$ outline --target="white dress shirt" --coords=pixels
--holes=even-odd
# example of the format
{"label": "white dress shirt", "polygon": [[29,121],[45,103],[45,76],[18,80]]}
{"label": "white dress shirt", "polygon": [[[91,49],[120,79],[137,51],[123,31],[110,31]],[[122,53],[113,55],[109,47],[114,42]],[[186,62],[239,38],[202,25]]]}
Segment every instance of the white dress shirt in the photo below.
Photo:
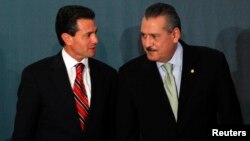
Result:
{"label": "white dress shirt", "polygon": [[90,106],[91,92],[91,86],[90,69],[88,63],[88,58],[84,58],[83,60],[79,62],[77,61],[73,58],[63,49],[62,50],[62,55],[64,62],[65,63],[68,75],[72,89],[73,91],[73,86],[75,81],[76,75],[76,69],[75,65],[79,63],[83,63],[85,67],[84,66],[83,77],[83,83],[84,83],[87,94],[89,104]]}
{"label": "white dress shirt", "polygon": [[[177,93],[179,97],[179,95],[181,82],[182,69],[183,55],[183,48],[181,44],[179,42],[177,45],[177,48],[172,58],[167,62],[173,64],[173,73],[177,89]],[[157,64],[158,69],[160,73],[162,79],[164,82],[164,78],[167,73],[166,74],[166,70],[164,66],[162,65],[165,63],[160,62],[156,62]]]}

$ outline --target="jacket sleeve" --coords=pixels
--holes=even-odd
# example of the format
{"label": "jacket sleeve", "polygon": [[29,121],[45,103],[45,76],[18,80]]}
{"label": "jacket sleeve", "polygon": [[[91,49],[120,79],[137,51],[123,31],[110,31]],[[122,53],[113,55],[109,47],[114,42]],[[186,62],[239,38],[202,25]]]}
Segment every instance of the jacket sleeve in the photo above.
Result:
{"label": "jacket sleeve", "polygon": [[118,91],[116,115],[116,141],[138,141],[139,139],[139,134],[138,119],[136,111],[135,106],[132,99],[133,95],[133,83],[132,76],[128,74],[130,73],[121,69],[119,70],[118,85]]}
{"label": "jacket sleeve", "polygon": [[33,141],[35,137],[36,130],[38,118],[39,110],[39,104],[38,89],[36,85],[37,84],[32,71],[28,68],[25,68],[22,74],[21,82],[18,91],[18,99],[16,109],[16,114],[15,121],[14,130],[12,138],[12,141]]}
{"label": "jacket sleeve", "polygon": [[228,64],[227,63],[225,56],[224,57],[223,53],[220,53],[218,58],[217,65],[216,87],[217,102],[218,107],[218,118],[220,123],[223,124],[243,124],[242,116],[241,114],[240,105],[238,99],[233,82],[231,76]]}

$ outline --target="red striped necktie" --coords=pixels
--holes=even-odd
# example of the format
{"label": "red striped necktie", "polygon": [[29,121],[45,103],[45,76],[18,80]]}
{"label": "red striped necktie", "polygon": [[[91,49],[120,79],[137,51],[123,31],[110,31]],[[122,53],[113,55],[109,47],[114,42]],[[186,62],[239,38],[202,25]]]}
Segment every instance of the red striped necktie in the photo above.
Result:
{"label": "red striped necktie", "polygon": [[79,63],[75,65],[76,69],[76,77],[75,82],[73,88],[75,102],[79,117],[81,129],[84,130],[85,128],[88,115],[89,107],[88,98],[87,100],[87,95],[85,87],[83,83],[83,77],[82,72],[83,74],[84,65],[81,63]]}

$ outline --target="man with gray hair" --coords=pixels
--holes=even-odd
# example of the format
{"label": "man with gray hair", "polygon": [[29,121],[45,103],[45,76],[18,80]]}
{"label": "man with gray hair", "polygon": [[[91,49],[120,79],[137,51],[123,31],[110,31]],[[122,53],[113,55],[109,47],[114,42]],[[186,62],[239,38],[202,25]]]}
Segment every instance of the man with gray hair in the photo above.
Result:
{"label": "man with gray hair", "polygon": [[180,19],[176,11],[171,5],[162,3],[156,3],[147,8],[141,23],[141,41],[146,54],[132,60],[122,66],[119,70],[119,91],[118,95],[116,119],[117,135],[116,134],[117,141],[166,141],[207,140],[209,136],[212,132],[211,128],[220,125],[242,125],[242,118],[239,103],[235,92],[234,85],[231,78],[229,68],[223,53],[211,48],[189,45],[180,40],[181,36],[181,24]]}

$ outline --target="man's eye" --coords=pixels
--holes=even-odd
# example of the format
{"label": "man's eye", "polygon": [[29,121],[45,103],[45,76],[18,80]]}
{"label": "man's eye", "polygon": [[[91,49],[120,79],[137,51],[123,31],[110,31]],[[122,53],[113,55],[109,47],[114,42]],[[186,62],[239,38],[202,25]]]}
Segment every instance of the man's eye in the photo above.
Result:
{"label": "man's eye", "polygon": [[154,39],[156,39],[160,36],[158,35],[152,35],[153,40]]}
{"label": "man's eye", "polygon": [[141,35],[142,38],[146,38],[146,35],[145,34],[141,34]]}

